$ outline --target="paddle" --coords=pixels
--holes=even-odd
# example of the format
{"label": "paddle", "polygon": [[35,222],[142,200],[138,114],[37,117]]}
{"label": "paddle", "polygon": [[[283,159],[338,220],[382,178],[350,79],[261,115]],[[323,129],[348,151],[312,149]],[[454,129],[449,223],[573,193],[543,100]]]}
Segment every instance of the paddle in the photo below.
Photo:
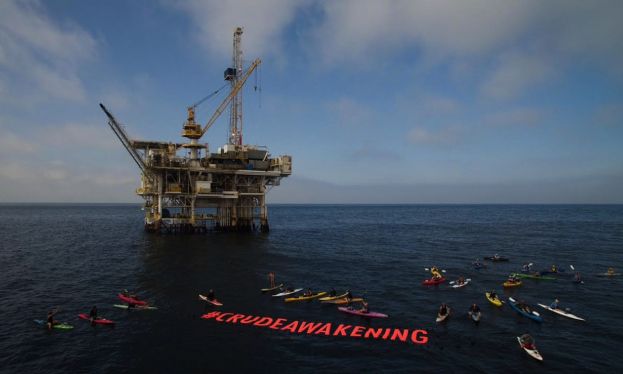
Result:
{"label": "paddle", "polygon": [[575,269],[573,265],[569,265],[571,269],[571,270],[575,271]]}
{"label": "paddle", "polygon": [[[441,272],[446,273],[446,270],[445,269],[441,269]],[[430,269],[428,268],[424,268],[425,271],[430,271]]]}

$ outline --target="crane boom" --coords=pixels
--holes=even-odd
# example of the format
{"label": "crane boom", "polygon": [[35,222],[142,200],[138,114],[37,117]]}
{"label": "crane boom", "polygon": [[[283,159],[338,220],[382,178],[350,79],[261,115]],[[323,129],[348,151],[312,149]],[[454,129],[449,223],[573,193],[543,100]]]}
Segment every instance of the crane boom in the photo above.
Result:
{"label": "crane boom", "polygon": [[202,137],[207,131],[214,123],[218,118],[226,107],[241,89],[250,75],[257,67],[261,63],[261,59],[256,59],[242,77],[232,89],[230,93],[219,106],[212,116],[208,121],[201,132]]}
{"label": "crane boom", "polygon": [[108,124],[119,139],[130,155],[139,167],[143,173],[145,172],[146,166],[141,157],[136,150],[132,147],[130,138],[113,116],[101,102],[100,107],[105,113],[109,119]]}

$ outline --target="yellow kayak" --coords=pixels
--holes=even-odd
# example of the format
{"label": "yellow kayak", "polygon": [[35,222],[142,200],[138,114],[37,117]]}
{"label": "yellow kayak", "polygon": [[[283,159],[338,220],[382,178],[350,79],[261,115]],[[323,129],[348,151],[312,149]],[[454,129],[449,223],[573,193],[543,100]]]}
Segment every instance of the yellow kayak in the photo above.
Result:
{"label": "yellow kayak", "polygon": [[513,282],[512,282],[507,281],[503,283],[503,286],[506,288],[516,287],[521,286],[522,282],[521,281]]}
{"label": "yellow kayak", "polygon": [[329,304],[344,305],[348,304],[352,302],[359,302],[363,301],[363,298],[353,298],[349,300],[348,300],[345,298],[339,298],[341,299],[336,299],[332,300],[322,301],[322,303]]}
{"label": "yellow kayak", "polygon": [[317,298],[325,295],[328,292],[318,292],[308,296],[303,295],[296,297],[287,298],[286,297],[285,302],[292,302],[309,300]]}
{"label": "yellow kayak", "polygon": [[346,297],[348,293],[343,293],[345,294],[334,296],[329,296],[320,298],[319,301],[328,301],[332,300],[341,299]]}
{"label": "yellow kayak", "polygon": [[488,301],[492,303],[494,305],[498,307],[500,307],[504,304],[503,303],[500,299],[496,297],[497,298],[491,298],[489,292],[486,292],[485,294]]}

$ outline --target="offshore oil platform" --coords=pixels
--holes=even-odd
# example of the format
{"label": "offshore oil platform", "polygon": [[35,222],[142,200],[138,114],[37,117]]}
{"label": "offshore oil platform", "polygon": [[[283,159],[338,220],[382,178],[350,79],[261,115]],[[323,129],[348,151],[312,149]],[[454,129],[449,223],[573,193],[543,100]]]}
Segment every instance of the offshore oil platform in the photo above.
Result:
{"label": "offshore oil platform", "polygon": [[[151,232],[187,233],[215,231],[269,231],[268,212],[266,204],[266,194],[271,188],[280,184],[281,179],[290,175],[292,171],[292,157],[288,155],[272,157],[266,147],[243,144],[242,88],[249,77],[262,62],[257,58],[247,69],[243,70],[241,42],[242,28],[237,27],[233,35],[233,51],[232,66],[225,70],[224,79],[229,82],[230,91],[203,127],[195,119],[195,110],[197,106],[218,92],[218,90],[187,108],[187,119],[183,126],[181,135],[189,141],[181,143],[133,140],[106,107],[100,104],[108,119],[108,124],[141,170],[141,185],[135,192],[144,199],[145,229]],[[229,105],[229,131],[227,143],[217,149],[216,153],[210,153],[208,143],[200,144],[200,140]]]}

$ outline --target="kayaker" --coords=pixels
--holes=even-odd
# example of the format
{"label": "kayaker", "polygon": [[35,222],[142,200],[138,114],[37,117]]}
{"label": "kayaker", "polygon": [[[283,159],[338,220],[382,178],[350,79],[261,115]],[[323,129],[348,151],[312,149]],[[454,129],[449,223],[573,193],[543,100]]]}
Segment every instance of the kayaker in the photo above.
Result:
{"label": "kayaker", "polygon": [[559,309],[558,303],[559,305],[559,300],[557,299],[555,299],[554,302],[551,303],[550,306],[551,309]]}
{"label": "kayaker", "polygon": [[575,273],[575,277],[574,279],[576,283],[582,282],[581,281],[581,276],[579,272],[577,272]]}
{"label": "kayaker", "polygon": [[346,291],[346,295],[345,297],[348,302],[350,302],[351,299],[352,301],[352,297],[353,298],[350,290],[348,290]]}
{"label": "kayaker", "polygon": [[332,288],[329,294],[330,297],[332,297],[336,296],[336,290],[333,288]]}
{"label": "kayaker", "polygon": [[457,279],[457,284],[459,285],[463,285],[465,282],[465,280],[463,276],[460,276],[458,280]]}
{"label": "kayaker", "polygon": [[446,315],[448,311],[447,305],[444,303],[441,304],[439,311],[439,315],[442,316]]}
{"label": "kayaker", "polygon": [[309,297],[307,296],[312,296],[313,294],[312,290],[309,288],[304,292],[303,296]]}
{"label": "kayaker", "polygon": [[136,294],[133,294],[131,293],[126,289],[125,288],[122,292],[123,296],[130,298],[132,298],[138,300],[138,298]]}
{"label": "kayaker", "polygon": [[607,275],[614,275],[615,273],[615,272],[614,268],[610,267],[609,267],[607,271]]}
{"label": "kayaker", "polygon": [[494,300],[498,298],[497,293],[496,295],[495,290],[494,292],[493,290],[489,292],[489,295],[492,300]]}
{"label": "kayaker", "polygon": [[520,338],[522,345],[526,348],[532,350],[534,349],[534,341],[532,337],[528,334],[525,334],[520,337]]}
{"label": "kayaker", "polygon": [[274,288],[275,286],[275,273],[273,272],[269,272],[268,274],[269,286],[270,288]]}
{"label": "kayaker", "polygon": [[518,280],[515,274],[510,274],[507,281],[511,283],[516,283]]}
{"label": "kayaker", "polygon": [[479,313],[480,311],[480,309],[478,305],[474,303],[470,308],[469,311],[473,313]]}
{"label": "kayaker", "polygon": [[215,300],[215,294],[213,290],[214,289],[210,289],[207,296],[207,299],[211,301]]}
{"label": "kayaker", "polygon": [[522,272],[527,273],[530,271],[530,268],[528,264],[527,263],[523,265],[522,268]]}
{"label": "kayaker", "polygon": [[54,316],[58,313],[58,310],[56,309],[48,312],[47,317],[47,326],[50,331],[54,325],[58,324],[58,322],[54,320]]}
{"label": "kayaker", "polygon": [[551,270],[552,273],[557,273],[557,269],[556,265],[552,265]]}
{"label": "kayaker", "polygon": [[496,260],[498,260],[500,257],[498,253],[497,253],[492,257]]}
{"label": "kayaker", "polygon": [[97,318],[98,313],[97,308],[96,306],[93,306],[89,314],[90,320],[93,323]]}
{"label": "kayaker", "polygon": [[362,300],[362,306],[359,310],[359,312],[364,313],[368,313],[369,311],[369,307],[368,303],[364,300]]}

